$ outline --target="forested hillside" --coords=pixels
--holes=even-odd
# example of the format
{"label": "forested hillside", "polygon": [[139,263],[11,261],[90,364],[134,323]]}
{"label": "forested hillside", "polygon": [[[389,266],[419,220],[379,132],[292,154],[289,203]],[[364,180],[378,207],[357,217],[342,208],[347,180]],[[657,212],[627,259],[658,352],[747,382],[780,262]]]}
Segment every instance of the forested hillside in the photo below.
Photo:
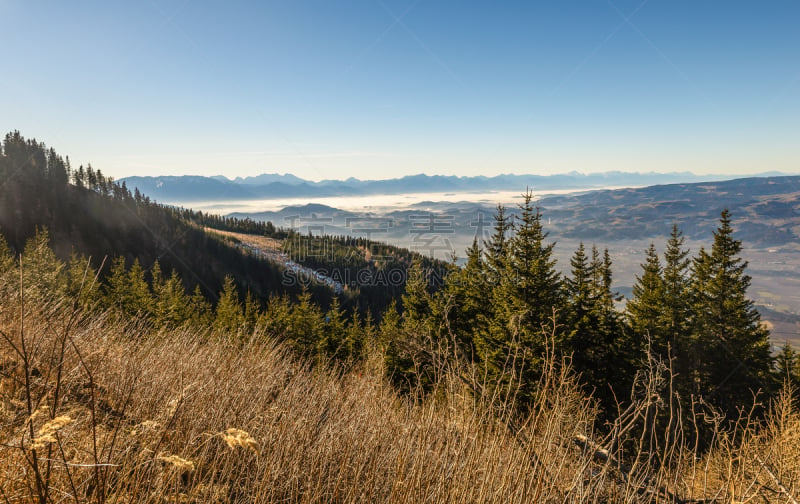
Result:
{"label": "forested hillside", "polygon": [[[231,276],[241,299],[248,293],[262,307],[272,295],[298,296],[305,288],[314,301],[324,307],[329,306],[335,293],[323,285],[287,274],[285,268],[256,254],[244,253],[240,247],[205,231],[205,227],[259,234],[286,241],[299,261],[312,267],[326,267],[354,280],[337,302],[348,308],[379,313],[402,293],[406,270],[416,253],[363,240],[351,241],[341,238],[326,238],[320,252],[320,241],[246,219],[229,219],[159,204],[122,184],[118,184],[90,165],[74,168],[54,150],[35,140],[27,140],[17,132],[6,134],[0,159],[0,231],[13,251],[21,252],[27,240],[41,229],[46,229],[57,257],[67,261],[74,253],[91,259],[92,265],[104,275],[110,271],[112,262],[123,257],[128,268],[136,261],[148,280],[153,281],[150,271],[156,262],[166,275],[175,270],[189,294],[197,288],[212,304],[223,287],[225,276]],[[377,278],[379,271],[397,271],[393,282],[354,282],[360,269],[362,278]],[[385,261],[366,260],[370,248]],[[435,262],[424,259],[426,266],[433,267]]]}
{"label": "forested hillside", "polygon": [[[498,206],[490,240],[472,243],[464,268],[447,267],[414,254],[346,237],[304,237],[261,224],[164,207],[115,184],[90,167],[73,169],[54,152],[15,133],[5,138],[0,166],[3,183],[0,253],[2,419],[0,468],[6,500],[56,501],[60,490],[76,502],[321,500],[328,501],[448,499],[456,501],[543,500],[562,502],[603,495],[602,502],[680,500],[685,496],[761,496],[770,488],[779,496],[798,494],[800,453],[775,447],[798,446],[797,413],[792,404],[800,377],[800,359],[789,345],[773,354],[768,333],[746,292],[751,283],[726,209],[707,245],[691,257],[676,225],[663,253],[650,246],[629,302],[622,308],[612,287],[613,261],[607,249],[579,244],[566,275],[559,272],[541,212],[529,191],[514,217]],[[340,294],[316,283],[283,285],[287,272],[231,237],[214,238],[205,228],[256,234],[282,244],[284,253],[309,267],[358,279]],[[496,494],[480,485],[481,473],[497,484]],[[427,466],[419,450],[435,454],[436,465]],[[525,482],[521,488],[507,483],[511,474]],[[402,272],[402,282],[391,282],[391,271]],[[109,257],[103,265],[88,257]]]}
{"label": "forested hillside", "polygon": [[[391,307],[381,322],[345,320],[337,309],[323,313],[304,295],[296,304],[277,297],[263,314],[238,302],[228,282],[214,311],[200,299],[184,300],[172,277],[147,286],[138,269],[115,266],[108,282],[98,286],[82,261],[60,264],[41,233],[28,242],[19,261],[0,245],[0,264],[0,489],[7,502],[187,502],[419,502],[731,502],[746,499],[788,503],[800,489],[800,419],[788,385],[770,401],[763,394],[756,402],[691,392],[699,380],[689,384],[659,356],[669,355],[671,334],[689,335],[689,324],[672,333],[668,314],[656,306],[669,298],[670,266],[659,272],[657,255],[650,255],[632,325],[646,324],[657,337],[623,353],[646,358],[616,409],[599,409],[588,390],[592,385],[572,367],[586,365],[588,347],[575,347],[571,364],[561,345],[597,334],[598,306],[606,306],[594,289],[583,289],[583,316],[572,331],[570,325],[525,329],[546,311],[519,316],[521,294],[534,294],[529,283],[497,282],[508,294],[481,295],[466,278],[484,278],[474,249],[470,267],[448,282],[449,294],[428,294],[420,262],[412,271],[401,317]],[[730,324],[695,344],[747,344]],[[579,306],[573,293],[599,280],[593,274],[571,278],[564,298]],[[714,360],[691,372],[705,381],[719,364],[711,349],[701,357]],[[796,378],[796,357],[785,352],[782,360],[785,379]],[[725,405],[740,404],[742,409],[731,419],[703,397]],[[593,375],[599,386],[614,369],[610,364]],[[581,272],[587,251],[577,250],[574,271]],[[685,254],[667,254],[667,264],[685,264]],[[591,266],[607,262],[600,254],[589,253]],[[511,239],[503,246],[517,254],[523,249]],[[473,357],[463,351],[472,341],[479,350]],[[125,307],[146,307],[152,311],[131,313]],[[607,358],[618,357],[595,339]],[[537,237],[534,214],[528,236]],[[509,326],[496,322],[517,315]],[[516,257],[515,267],[532,266]],[[707,262],[720,254],[713,246]]]}

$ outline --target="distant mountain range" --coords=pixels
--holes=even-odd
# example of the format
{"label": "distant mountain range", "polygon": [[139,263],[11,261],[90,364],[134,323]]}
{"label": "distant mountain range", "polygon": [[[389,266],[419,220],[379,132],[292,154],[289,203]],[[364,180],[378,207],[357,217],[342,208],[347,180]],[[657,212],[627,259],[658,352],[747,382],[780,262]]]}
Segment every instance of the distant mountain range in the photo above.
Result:
{"label": "distant mountain range", "polygon": [[[646,248],[652,240],[661,250],[674,222],[681,229],[693,254],[702,246],[710,246],[722,209],[731,209],[736,239],[742,240],[753,281],[751,292],[762,312],[780,334],[797,334],[800,322],[800,176],[750,177],[731,180],[668,184],[626,189],[589,191],[559,196],[545,196],[538,200],[550,240],[557,243],[554,254],[560,268],[568,271],[572,254],[580,241],[609,248],[614,262],[614,281],[620,292],[629,296],[636,275],[640,274]],[[382,213],[344,210],[316,203],[288,207],[272,212],[232,213],[234,217],[273,222],[276,226],[291,227],[302,233],[367,237],[443,259],[455,254],[463,258],[465,249],[475,239],[490,239],[495,209],[493,205],[474,201],[448,202],[422,201]],[[508,215],[517,215],[519,211],[515,205],[508,205]]]}
{"label": "distant mountain range", "polygon": [[[657,173],[632,173],[614,171],[602,173],[583,174],[576,172],[547,176],[506,174],[489,177],[483,176],[448,176],[419,174],[384,180],[363,180],[352,178],[338,180],[308,181],[290,174],[264,174],[252,177],[230,179],[223,176],[206,177],[200,176],[185,176],[129,177],[121,179],[130,190],[138,189],[142,193],[161,202],[179,201],[184,202],[196,201],[306,197],[352,196],[382,194],[453,192],[522,191],[528,186],[537,192],[560,189],[589,189],[613,186],[646,186],[662,184],[697,182],[735,178],[716,175],[696,175],[689,172]],[[763,175],[779,175],[773,173]]]}
{"label": "distant mountain range", "polygon": [[[561,239],[606,243],[668,236],[673,223],[678,224],[690,240],[706,240],[717,226],[720,213],[725,207],[733,211],[737,236],[749,246],[761,248],[795,246],[800,232],[800,176],[750,177],[726,181],[671,184],[635,188],[591,191],[559,196],[546,196],[537,201],[548,221],[548,230]],[[378,214],[344,210],[317,203],[286,207],[278,211],[236,212],[229,216],[272,222],[277,226],[298,227],[304,233],[317,229],[324,223],[324,234],[351,235],[364,226],[363,219],[372,219],[377,238],[412,248],[413,244],[400,241],[414,236],[415,218],[422,218],[447,216],[449,238],[468,238],[460,241],[465,248],[476,232],[475,221],[482,212],[488,229],[495,209],[493,205],[469,201],[455,202],[423,201]],[[508,214],[517,214],[519,209],[512,205],[507,210]],[[380,218],[390,219],[391,225],[382,225]]]}

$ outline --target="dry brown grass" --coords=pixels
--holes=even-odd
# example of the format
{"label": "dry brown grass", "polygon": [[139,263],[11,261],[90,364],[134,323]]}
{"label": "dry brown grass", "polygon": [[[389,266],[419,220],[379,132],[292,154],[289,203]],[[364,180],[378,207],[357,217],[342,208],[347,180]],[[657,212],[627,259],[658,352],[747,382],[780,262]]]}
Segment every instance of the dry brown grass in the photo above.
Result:
{"label": "dry brown grass", "polygon": [[227,231],[207,227],[203,229],[208,233],[215,234],[223,237],[232,238],[244,244],[263,250],[268,250],[276,252],[281,252],[283,246],[281,241],[270,237],[253,234],[242,233]]}
{"label": "dry brown grass", "polygon": [[[608,437],[593,440],[593,403],[581,395],[568,366],[553,360],[540,385],[535,409],[526,419],[503,418],[501,402],[472,393],[481,381],[468,373],[441,382],[436,394],[416,401],[399,397],[386,381],[379,354],[348,372],[308,368],[258,332],[245,341],[232,341],[196,330],[150,333],[143,327],[110,323],[102,317],[85,318],[54,303],[38,302],[25,309],[13,295],[4,301],[0,313],[0,385],[0,502],[161,502],[659,502],[714,498],[719,502],[789,502],[800,493],[800,419],[787,397],[777,402],[764,429],[743,421],[738,431],[720,431],[712,450],[704,457],[657,440],[675,439],[674,433],[642,433],[649,414],[657,404],[646,397],[624,413]],[[656,387],[655,379],[644,379],[641,387]]]}

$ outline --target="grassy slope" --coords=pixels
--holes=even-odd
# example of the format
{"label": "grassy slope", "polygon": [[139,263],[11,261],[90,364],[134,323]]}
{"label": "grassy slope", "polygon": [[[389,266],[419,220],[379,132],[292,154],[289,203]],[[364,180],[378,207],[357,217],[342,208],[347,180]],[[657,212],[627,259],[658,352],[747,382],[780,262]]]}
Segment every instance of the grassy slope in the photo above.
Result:
{"label": "grassy slope", "polygon": [[[632,435],[643,412],[654,406],[643,403],[622,419],[617,432],[634,427],[621,437],[630,469],[627,478],[598,452],[578,448],[575,436],[588,435],[593,416],[591,403],[581,396],[569,372],[555,365],[545,376],[533,415],[509,424],[499,420],[505,401],[471,395],[481,380],[462,369],[457,380],[452,371],[444,373],[438,393],[417,402],[397,396],[385,380],[377,352],[365,364],[346,371],[311,370],[257,333],[245,342],[194,328],[153,334],[135,324],[113,325],[98,317],[86,319],[49,301],[32,299],[21,310],[18,295],[3,286],[6,296],[0,312],[0,364],[0,488],[5,502],[33,502],[47,490],[50,502],[519,502],[654,501],[653,489],[662,486],[684,498],[717,498],[721,503],[758,496],[789,502],[775,481],[796,497],[800,490],[800,416],[784,406],[760,433],[748,425],[719,436],[710,454],[701,458],[663,442],[663,433],[653,434],[654,444],[641,443]],[[47,439],[47,426],[58,427],[51,419],[65,416],[70,419]],[[597,441],[611,447],[609,439]]]}

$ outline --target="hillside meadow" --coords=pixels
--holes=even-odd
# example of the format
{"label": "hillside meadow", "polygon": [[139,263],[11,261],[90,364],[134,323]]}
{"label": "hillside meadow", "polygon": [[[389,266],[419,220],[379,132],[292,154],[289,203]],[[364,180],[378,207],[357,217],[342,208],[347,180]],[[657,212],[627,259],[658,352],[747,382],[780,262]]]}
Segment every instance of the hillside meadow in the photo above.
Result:
{"label": "hillside meadow", "polygon": [[548,356],[532,408],[524,417],[512,414],[514,397],[494,397],[482,393],[482,377],[468,366],[442,365],[431,393],[399,396],[386,377],[383,357],[374,346],[365,361],[354,365],[308,365],[259,328],[249,334],[212,331],[199,326],[154,330],[145,323],[83,312],[69,299],[57,299],[20,286],[13,268],[0,283],[4,298],[0,312],[0,503],[323,502],[796,502],[800,491],[800,416],[787,390],[769,405],[765,419],[757,422],[744,409],[738,422],[727,424],[719,417],[694,418],[696,423],[713,424],[713,441],[703,454],[684,441],[697,426],[668,421],[666,430],[651,429],[657,416],[684,417],[655,395],[664,366],[656,361],[636,382],[629,407],[613,422],[597,427],[595,402],[583,394],[568,363]]}

